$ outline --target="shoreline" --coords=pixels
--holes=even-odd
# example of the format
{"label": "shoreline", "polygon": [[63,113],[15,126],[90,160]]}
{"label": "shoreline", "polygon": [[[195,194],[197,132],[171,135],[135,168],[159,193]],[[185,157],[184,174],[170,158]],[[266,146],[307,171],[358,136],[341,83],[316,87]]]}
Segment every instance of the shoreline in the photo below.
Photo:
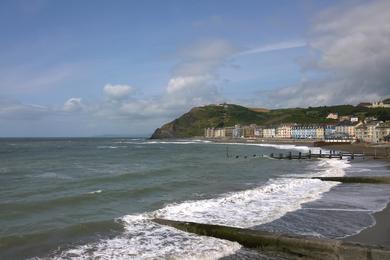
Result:
{"label": "shoreline", "polygon": [[375,224],[365,229],[354,235],[343,238],[341,240],[345,241],[363,243],[373,245],[377,245],[390,246],[390,222],[388,221],[390,218],[390,203],[388,203],[385,208],[381,211],[375,212],[372,216],[375,220]]}
{"label": "shoreline", "polygon": [[[360,231],[359,233],[339,239],[341,241],[362,243],[372,245],[390,246],[390,222],[388,221],[390,218],[390,202],[380,211],[376,212],[371,215],[375,220],[375,224]],[[364,161],[379,161],[384,162],[387,169],[390,169],[390,153],[389,155],[390,148],[390,144],[383,145],[355,143],[356,144],[331,144],[319,147],[328,150],[334,150],[353,153],[362,153],[368,156],[364,158]],[[233,139],[207,139],[217,143],[225,142],[223,143],[240,143],[263,144],[269,144],[290,145],[314,147],[314,141],[278,140],[267,139],[259,140]]]}
{"label": "shoreline", "polygon": [[305,140],[283,139],[234,139],[230,138],[216,139],[210,139],[202,138],[205,140],[211,141],[217,143],[237,143],[260,144],[265,144],[288,145],[304,146],[311,147],[322,148],[328,150],[333,150],[352,153],[361,153],[367,156],[364,160],[379,160],[383,161],[390,162],[390,144],[366,144],[362,143],[342,144],[330,144],[319,146],[315,146],[315,141],[311,140]]}

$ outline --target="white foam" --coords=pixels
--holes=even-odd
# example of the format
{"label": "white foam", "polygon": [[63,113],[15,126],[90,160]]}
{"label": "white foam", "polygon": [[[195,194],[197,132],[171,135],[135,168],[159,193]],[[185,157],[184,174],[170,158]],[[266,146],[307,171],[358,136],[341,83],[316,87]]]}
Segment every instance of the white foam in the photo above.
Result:
{"label": "white foam", "polygon": [[123,148],[127,148],[127,146],[99,146],[96,148],[101,149],[112,149]]}
{"label": "white foam", "polygon": [[88,192],[88,194],[97,194],[102,192],[102,190],[98,190],[94,191]]}
{"label": "white foam", "polygon": [[315,153],[319,152],[320,148],[318,147],[312,147],[299,145],[287,144],[277,144],[257,143],[242,143],[240,142],[234,143],[228,142],[230,143],[216,143],[214,144],[233,145],[253,146],[266,147],[270,147],[278,149],[287,150],[296,150],[300,151],[307,152],[310,150],[314,153]]}
{"label": "white foam", "polygon": [[182,140],[166,141],[156,140],[150,141],[152,140],[149,140],[138,144],[183,144],[181,145],[190,144],[200,144],[211,143],[213,142],[208,140],[192,139],[186,139]]}
{"label": "white foam", "polygon": [[84,245],[79,247],[62,252],[59,256],[53,259],[66,259],[70,258],[75,259],[168,259],[217,259],[232,254],[242,247],[237,243],[209,237],[198,236],[188,233],[179,231],[173,228],[159,225],[152,222],[144,215],[135,215],[137,216],[127,215],[122,220],[125,224],[126,230],[123,235],[110,239],[104,240],[91,244]]}
{"label": "white foam", "polygon": [[298,179],[284,178],[269,181],[267,185],[253,189],[229,194],[221,197],[207,200],[192,201],[176,204],[169,205],[155,212],[154,217],[165,218],[175,220],[183,220],[202,223],[218,224],[246,228],[266,223],[272,221],[281,217],[288,212],[297,210],[301,208],[301,204],[315,200],[320,198],[321,194],[330,190],[336,184],[314,179]]}
{"label": "white foam", "polygon": [[[125,232],[121,235],[112,239],[102,240],[96,243],[89,244],[65,251],[60,254],[59,258],[66,258],[70,256],[75,259],[97,258],[104,259],[168,259],[216,259],[233,253],[240,249],[240,245],[233,242],[185,233],[169,227],[162,226],[150,221],[151,218],[163,218],[175,220],[226,225],[247,228],[273,221],[292,211],[300,209],[302,204],[319,199],[323,193],[328,191],[338,183],[334,182],[326,182],[316,179],[292,178],[271,179],[264,185],[256,188],[238,192],[224,194],[216,198],[170,204],[156,211],[137,215],[127,215],[120,219],[125,225]],[[331,167],[320,173],[313,173],[313,175],[329,176],[342,175],[349,162],[325,159],[317,163],[321,167]]]}
{"label": "white foam", "polygon": [[311,173],[308,177],[317,177],[315,176],[322,177],[341,177],[345,175],[345,169],[350,167],[351,165],[346,160],[330,159],[321,159],[319,163],[318,162],[318,166],[324,168],[324,170],[319,172],[315,172]]}

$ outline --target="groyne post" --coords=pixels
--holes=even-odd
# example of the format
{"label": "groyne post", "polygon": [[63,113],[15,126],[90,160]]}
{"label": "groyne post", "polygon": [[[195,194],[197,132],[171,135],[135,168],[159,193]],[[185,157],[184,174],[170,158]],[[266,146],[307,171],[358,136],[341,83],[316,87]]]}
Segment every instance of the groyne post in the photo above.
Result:
{"label": "groyne post", "polygon": [[291,161],[292,158],[292,152],[290,150],[288,157]]}
{"label": "groyne post", "polygon": [[322,150],[320,150],[319,153],[319,157],[322,158]]}
{"label": "groyne post", "polygon": [[299,151],[298,158],[299,159],[301,159],[302,155],[301,151],[300,153]]}
{"label": "groyne post", "polygon": [[309,159],[311,159],[311,150],[309,150],[309,154],[308,155]]}

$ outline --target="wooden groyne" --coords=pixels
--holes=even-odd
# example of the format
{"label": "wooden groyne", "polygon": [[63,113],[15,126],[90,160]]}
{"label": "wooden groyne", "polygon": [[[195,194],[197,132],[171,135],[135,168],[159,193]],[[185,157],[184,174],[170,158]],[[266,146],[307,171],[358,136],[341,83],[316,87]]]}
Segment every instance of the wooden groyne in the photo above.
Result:
{"label": "wooden groyne", "polygon": [[390,176],[344,176],[342,177],[312,177],[312,179],[319,179],[323,181],[335,181],[345,183],[358,183],[377,184],[390,184]]}
{"label": "wooden groyne", "polygon": [[248,155],[235,155],[231,156],[227,154],[227,158],[231,157],[236,159],[241,158],[247,159],[248,158],[267,157],[275,159],[286,159],[293,160],[316,159],[324,158],[333,159],[348,159],[353,160],[356,158],[365,158],[365,155],[362,153],[356,153],[358,154],[352,153],[342,152],[330,151],[326,153],[325,153],[321,150],[317,153],[312,153],[310,149],[308,153],[304,153],[300,152],[296,153],[291,152],[291,151],[287,153],[272,153],[268,155],[263,154],[257,155],[258,154]]}
{"label": "wooden groyne", "polygon": [[337,240],[321,239],[313,237],[292,235],[280,234],[263,231],[237,228],[225,226],[204,224],[195,223],[191,222],[175,221],[163,219],[154,219],[153,221],[156,223],[173,227],[183,231],[227,240],[237,242],[246,247],[260,250],[265,253],[273,254],[283,256],[289,259],[322,259],[326,260],[330,259],[345,260],[362,260],[360,259],[379,260],[390,259],[390,248],[378,246],[373,246],[341,241]]}
{"label": "wooden groyne", "polygon": [[296,153],[289,152],[286,154],[281,153],[277,154],[272,153],[271,152],[270,157],[276,159],[312,159],[325,158],[332,159],[341,159],[345,158],[352,159],[352,160],[358,157],[364,157],[364,154],[346,153],[333,151],[329,151],[329,153],[323,153],[321,149],[318,153],[312,153],[310,149],[308,153],[304,153],[300,152]]}

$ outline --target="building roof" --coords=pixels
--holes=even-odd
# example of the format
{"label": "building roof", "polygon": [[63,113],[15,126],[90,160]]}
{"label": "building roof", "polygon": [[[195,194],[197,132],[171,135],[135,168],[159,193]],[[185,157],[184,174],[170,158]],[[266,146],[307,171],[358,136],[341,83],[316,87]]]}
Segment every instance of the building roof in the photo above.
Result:
{"label": "building roof", "polygon": [[354,126],[358,123],[355,122],[352,122],[349,120],[342,120],[344,121],[340,121],[336,126]]}

